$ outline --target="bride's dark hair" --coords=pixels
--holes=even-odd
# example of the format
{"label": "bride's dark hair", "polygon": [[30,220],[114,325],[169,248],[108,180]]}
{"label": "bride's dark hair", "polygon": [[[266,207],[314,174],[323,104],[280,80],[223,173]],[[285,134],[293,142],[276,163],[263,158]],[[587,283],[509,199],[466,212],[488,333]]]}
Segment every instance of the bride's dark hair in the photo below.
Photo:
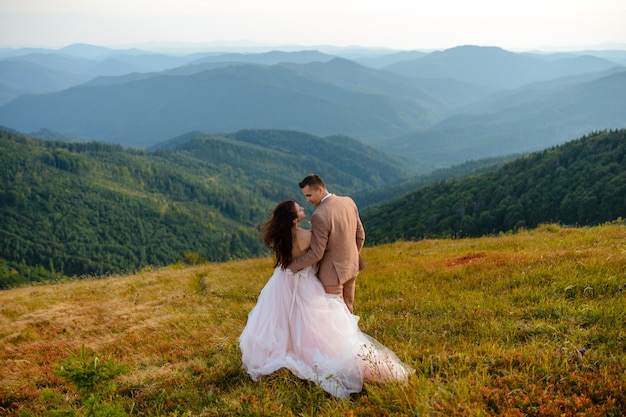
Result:
{"label": "bride's dark hair", "polygon": [[292,229],[294,222],[298,215],[295,206],[295,201],[291,200],[285,200],[278,204],[272,212],[268,221],[260,225],[259,229],[264,242],[267,247],[274,251],[275,257],[275,266],[287,267],[292,262],[292,254],[293,242]]}

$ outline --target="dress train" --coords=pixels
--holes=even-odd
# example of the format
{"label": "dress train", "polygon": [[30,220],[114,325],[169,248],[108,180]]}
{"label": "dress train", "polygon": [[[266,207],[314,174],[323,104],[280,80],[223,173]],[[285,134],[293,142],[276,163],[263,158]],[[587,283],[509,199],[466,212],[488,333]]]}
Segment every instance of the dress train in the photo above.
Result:
{"label": "dress train", "polygon": [[253,380],[257,381],[261,376],[270,374],[281,368],[286,368],[299,378],[312,381],[334,396],[345,399],[352,393],[361,392],[364,381],[373,382],[406,381],[411,369],[403,364],[393,352],[368,335],[360,331],[358,325],[359,317],[351,314],[340,297],[326,294],[311,266],[297,273],[277,267],[258,297],[257,304],[249,313],[247,323],[239,339],[243,366]]}

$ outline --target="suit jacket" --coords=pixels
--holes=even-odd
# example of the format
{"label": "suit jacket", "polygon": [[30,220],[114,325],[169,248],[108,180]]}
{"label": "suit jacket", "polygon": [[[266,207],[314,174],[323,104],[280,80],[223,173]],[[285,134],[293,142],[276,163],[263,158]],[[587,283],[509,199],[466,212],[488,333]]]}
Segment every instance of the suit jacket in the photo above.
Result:
{"label": "suit jacket", "polygon": [[300,270],[308,266],[317,264],[317,276],[323,284],[337,285],[355,277],[365,266],[360,254],[365,240],[365,232],[355,203],[350,197],[338,196],[333,194],[319,204],[311,217],[311,225],[312,235],[311,244],[307,252],[301,256],[293,260],[289,268],[295,271]]}

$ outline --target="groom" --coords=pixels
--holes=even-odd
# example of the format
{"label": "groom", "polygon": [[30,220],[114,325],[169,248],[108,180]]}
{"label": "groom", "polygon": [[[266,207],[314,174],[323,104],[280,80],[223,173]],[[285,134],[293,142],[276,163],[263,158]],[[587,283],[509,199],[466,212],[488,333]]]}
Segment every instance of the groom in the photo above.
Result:
{"label": "groom", "polygon": [[350,312],[353,312],[353,305],[355,293],[355,284],[357,275],[365,266],[360,255],[365,239],[364,229],[355,203],[350,197],[340,196],[329,193],[322,179],[314,174],[309,174],[298,184],[309,203],[316,207],[311,217],[312,238],[310,247],[306,253],[292,261],[288,268],[294,272],[298,271],[308,266],[317,264],[317,275],[325,289],[326,293],[338,295],[343,299]]}

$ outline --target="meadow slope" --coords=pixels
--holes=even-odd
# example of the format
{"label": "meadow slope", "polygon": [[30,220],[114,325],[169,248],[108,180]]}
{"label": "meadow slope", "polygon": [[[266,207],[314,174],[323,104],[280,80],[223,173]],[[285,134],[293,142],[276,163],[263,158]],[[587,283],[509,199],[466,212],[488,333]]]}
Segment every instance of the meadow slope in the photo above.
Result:
{"label": "meadow slope", "polygon": [[[87,415],[89,410],[110,410],[108,415],[159,416],[232,416],[236,415],[335,416],[416,416],[469,415],[618,416],[626,409],[626,327],[626,224],[621,221],[590,228],[568,228],[551,224],[513,234],[478,238],[399,242],[365,249],[363,254],[368,267],[358,278],[355,309],[362,329],[389,347],[416,370],[407,384],[367,385],[362,393],[344,401],[329,397],[322,389],[281,371],[255,384],[241,368],[238,337],[260,291],[271,274],[272,260],[268,258],[193,266],[175,265],[125,276],[17,288],[0,292],[0,414],[10,416]],[[78,368],[101,376],[115,366],[121,366],[113,387],[80,389],[66,371]]]}

